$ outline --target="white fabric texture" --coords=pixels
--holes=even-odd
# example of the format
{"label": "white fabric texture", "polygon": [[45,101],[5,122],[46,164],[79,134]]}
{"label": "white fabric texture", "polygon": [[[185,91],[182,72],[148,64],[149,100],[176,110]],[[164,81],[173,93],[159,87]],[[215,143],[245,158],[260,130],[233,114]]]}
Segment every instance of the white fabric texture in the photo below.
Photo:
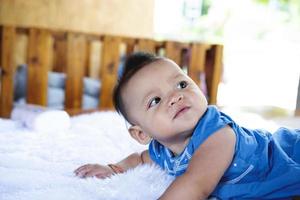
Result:
{"label": "white fabric texture", "polygon": [[[103,180],[94,178],[82,179],[74,176],[73,171],[78,167],[87,163],[98,163],[107,164],[116,162],[133,152],[139,152],[148,147],[140,145],[130,137],[126,129],[124,120],[117,114],[113,112],[99,112],[101,113],[88,114],[71,118],[71,128],[63,131],[51,132],[40,130],[38,131],[23,127],[20,121],[16,121],[0,119],[0,200],[39,200],[43,199],[48,200],[99,200],[106,199],[110,200],[157,199],[163,192],[171,182],[173,178],[169,176],[162,170],[155,166],[146,165],[140,166],[123,174],[116,175],[108,179]],[[54,125],[50,120],[48,126]]]}
{"label": "white fabric texture", "polygon": [[[114,163],[134,152],[139,152],[148,147],[140,145],[130,137],[126,129],[125,121],[119,115],[114,112],[97,112],[99,113],[87,114],[71,118],[71,125],[70,129],[53,132],[50,133],[46,130],[33,130],[22,126],[21,121],[16,121],[0,119],[0,200],[67,200],[141,200],[153,200],[158,198],[174,179],[155,166],[144,165],[104,180],[94,178],[82,179],[74,176],[73,171],[78,167],[87,163],[99,163],[103,164]],[[279,126],[273,122],[266,121],[258,117],[246,115],[236,115],[235,120],[259,128],[266,127],[275,129]],[[56,125],[49,121],[47,126]],[[299,120],[294,123],[299,127]]]}

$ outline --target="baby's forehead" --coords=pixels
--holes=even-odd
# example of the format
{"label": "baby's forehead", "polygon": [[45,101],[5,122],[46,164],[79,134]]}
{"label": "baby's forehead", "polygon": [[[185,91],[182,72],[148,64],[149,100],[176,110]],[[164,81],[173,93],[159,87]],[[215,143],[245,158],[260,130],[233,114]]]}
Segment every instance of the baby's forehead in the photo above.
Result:
{"label": "baby's forehead", "polygon": [[148,90],[153,90],[156,88],[158,88],[165,83],[170,83],[177,82],[179,78],[186,77],[186,74],[174,63],[167,60],[162,60],[160,61],[155,62],[157,63],[152,63],[147,66],[139,71],[131,77],[124,88],[127,88],[124,90],[138,90],[139,93],[144,93],[144,92],[148,93]]}
{"label": "baby's forehead", "polygon": [[156,61],[146,65],[131,76],[126,83],[125,83],[123,88],[127,88],[126,89],[134,87],[138,87],[142,85],[148,86],[152,86],[153,85],[148,85],[147,83],[156,85],[163,81],[172,81],[172,79],[174,79],[178,76],[184,75],[183,71],[179,68],[177,64],[172,61],[168,59],[163,58]]}
{"label": "baby's forehead", "polygon": [[183,72],[179,66],[174,62],[168,59],[162,59],[158,60],[145,66],[132,77],[133,79],[135,75],[137,77],[139,76],[144,78],[149,77],[150,79],[153,78],[157,78],[159,77],[164,79],[165,78],[172,78],[179,74],[183,74]]}

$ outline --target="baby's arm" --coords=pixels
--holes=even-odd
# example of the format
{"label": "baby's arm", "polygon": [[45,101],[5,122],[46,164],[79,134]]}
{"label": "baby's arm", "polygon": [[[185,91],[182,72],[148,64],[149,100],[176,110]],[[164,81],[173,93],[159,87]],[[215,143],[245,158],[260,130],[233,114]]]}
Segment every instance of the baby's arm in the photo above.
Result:
{"label": "baby's arm", "polygon": [[80,167],[75,170],[74,173],[78,176],[82,178],[90,177],[105,178],[109,177],[110,176],[115,173],[125,172],[129,169],[133,168],[140,164],[148,163],[152,163],[151,158],[150,160],[148,150],[146,150],[141,153],[134,153],[117,163],[110,166],[106,165],[92,164],[87,164]]}
{"label": "baby's arm", "polygon": [[170,199],[174,200],[179,199],[187,199],[194,200],[205,199],[211,194],[223,175],[226,170],[230,164],[233,158],[235,145],[235,135],[233,131],[230,127],[225,127],[217,132],[211,136],[197,149],[192,158],[186,172],[175,180],[161,197],[160,199]]}

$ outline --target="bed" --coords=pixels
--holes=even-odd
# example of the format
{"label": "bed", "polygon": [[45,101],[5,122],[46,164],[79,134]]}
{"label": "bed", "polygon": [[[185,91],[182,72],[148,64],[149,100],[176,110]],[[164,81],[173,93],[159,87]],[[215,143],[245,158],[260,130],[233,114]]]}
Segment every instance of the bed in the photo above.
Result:
{"label": "bed", "polygon": [[[114,111],[101,111],[92,113],[78,115],[71,118],[71,127],[67,130],[55,132],[35,131],[25,127],[20,122],[7,119],[0,119],[0,200],[26,200],[53,199],[57,200],[61,199],[79,200],[86,199],[93,200],[106,199],[110,200],[119,199],[144,199],[146,200],[157,199],[174,179],[162,171],[158,167],[148,165],[140,166],[123,174],[116,175],[108,179],[102,180],[94,178],[85,179],[81,179],[74,176],[73,170],[82,164],[91,163],[100,163],[104,164],[113,163],[133,152],[140,151],[147,147],[140,145],[131,139],[126,129],[125,121]],[[280,126],[285,125],[295,128],[299,128],[300,118],[296,118],[274,121],[266,120],[255,114],[226,110],[235,119],[243,125],[249,127],[261,127],[272,131]]]}

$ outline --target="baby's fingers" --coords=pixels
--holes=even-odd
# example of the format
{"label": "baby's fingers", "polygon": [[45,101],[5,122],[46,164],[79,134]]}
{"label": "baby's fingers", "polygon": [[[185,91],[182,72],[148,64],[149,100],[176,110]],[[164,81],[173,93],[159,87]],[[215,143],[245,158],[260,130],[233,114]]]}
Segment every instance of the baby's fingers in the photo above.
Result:
{"label": "baby's fingers", "polygon": [[90,165],[86,165],[84,166],[83,166],[74,171],[75,175],[80,177],[83,178],[87,176],[85,175],[91,171]]}
{"label": "baby's fingers", "polygon": [[103,179],[107,178],[111,176],[111,174],[103,175],[105,174],[98,174],[94,176],[97,178],[102,179]]}
{"label": "baby's fingers", "polygon": [[75,170],[74,171],[75,174],[77,174],[81,171],[90,166],[90,164],[86,164],[86,165],[81,166]]}
{"label": "baby's fingers", "polygon": [[86,170],[82,170],[80,171],[75,175],[81,178],[85,178],[87,173],[89,172]]}
{"label": "baby's fingers", "polygon": [[97,177],[98,179],[98,176],[103,177],[103,178],[108,177],[109,174],[104,172],[100,172],[95,170],[91,170],[87,172],[87,174],[86,172],[84,176],[85,178],[90,177]]}

